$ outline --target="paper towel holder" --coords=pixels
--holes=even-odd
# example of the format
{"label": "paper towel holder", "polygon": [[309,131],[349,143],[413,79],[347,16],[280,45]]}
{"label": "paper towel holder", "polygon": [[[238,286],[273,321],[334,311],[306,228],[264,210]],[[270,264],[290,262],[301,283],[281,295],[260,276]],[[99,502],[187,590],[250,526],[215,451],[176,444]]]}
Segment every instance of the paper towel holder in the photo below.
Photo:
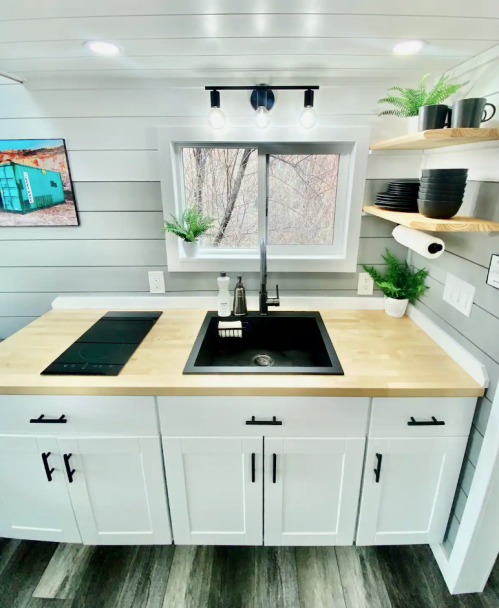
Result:
{"label": "paper towel holder", "polygon": [[417,230],[401,225],[397,225],[392,231],[392,235],[395,240],[402,245],[428,259],[432,259],[440,257],[445,252],[445,245],[444,241],[438,238],[421,231]]}

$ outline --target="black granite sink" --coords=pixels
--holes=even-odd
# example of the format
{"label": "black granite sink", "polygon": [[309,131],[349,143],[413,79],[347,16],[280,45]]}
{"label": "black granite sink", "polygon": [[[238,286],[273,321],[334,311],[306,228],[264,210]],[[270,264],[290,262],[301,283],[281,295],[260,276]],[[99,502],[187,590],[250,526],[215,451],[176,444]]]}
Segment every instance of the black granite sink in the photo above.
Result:
{"label": "black granite sink", "polygon": [[[219,318],[216,312],[209,312],[206,316],[184,369],[184,374],[325,374],[344,375],[343,371],[320,314],[316,312],[273,312],[264,317],[255,312],[242,317]],[[243,338],[220,338],[218,331],[219,320],[226,321],[243,321]]]}

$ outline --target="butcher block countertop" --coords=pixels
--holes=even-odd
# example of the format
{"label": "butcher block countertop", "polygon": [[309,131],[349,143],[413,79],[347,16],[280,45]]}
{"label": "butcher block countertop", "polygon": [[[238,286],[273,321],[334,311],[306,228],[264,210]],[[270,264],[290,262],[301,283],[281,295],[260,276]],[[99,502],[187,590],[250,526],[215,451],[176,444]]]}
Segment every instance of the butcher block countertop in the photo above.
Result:
{"label": "butcher block countertop", "polygon": [[481,396],[485,391],[420,328],[410,318],[392,319],[381,310],[332,310],[320,311],[344,371],[345,376],[309,375],[183,375],[182,372],[207,310],[166,310],[129,361],[119,376],[40,376],[42,371],[108,310],[80,310],[52,310],[0,344],[0,394],[150,395],[305,396]]}

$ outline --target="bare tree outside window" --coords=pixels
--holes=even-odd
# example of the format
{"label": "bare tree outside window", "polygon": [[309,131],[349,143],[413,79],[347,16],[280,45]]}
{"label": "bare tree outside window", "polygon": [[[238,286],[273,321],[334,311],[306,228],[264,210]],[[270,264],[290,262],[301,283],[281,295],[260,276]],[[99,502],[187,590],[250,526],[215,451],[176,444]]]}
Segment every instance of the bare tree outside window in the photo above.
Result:
{"label": "bare tree outside window", "polygon": [[311,155],[271,155],[269,166],[269,217],[268,240],[270,245],[332,245],[334,233],[334,221],[339,165],[339,154],[313,154]]}
{"label": "bare tree outside window", "polygon": [[212,148],[183,148],[182,153],[186,206],[196,206],[201,212],[215,219],[215,227],[201,239],[201,247],[252,248],[256,248],[258,243],[258,219],[257,198],[258,194],[257,153],[256,149]]}
{"label": "bare tree outside window", "polygon": [[[247,248],[256,249],[258,244],[258,154],[255,148],[211,148],[193,147],[182,149],[186,206],[197,206],[199,211],[214,218],[215,227],[201,239],[201,247]],[[339,165],[339,154],[313,154],[309,155],[271,155],[269,171],[269,245],[331,245],[333,241],[335,207]]]}

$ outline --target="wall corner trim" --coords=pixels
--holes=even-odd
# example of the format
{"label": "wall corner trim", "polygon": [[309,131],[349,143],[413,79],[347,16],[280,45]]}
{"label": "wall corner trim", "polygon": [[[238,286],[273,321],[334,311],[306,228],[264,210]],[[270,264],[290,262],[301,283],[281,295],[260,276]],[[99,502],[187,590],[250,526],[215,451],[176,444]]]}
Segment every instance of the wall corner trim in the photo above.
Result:
{"label": "wall corner trim", "polygon": [[410,304],[407,311],[407,315],[447,353],[459,365],[483,388],[489,387],[489,376],[486,367],[458,343],[441,328],[420,311],[414,305]]}

